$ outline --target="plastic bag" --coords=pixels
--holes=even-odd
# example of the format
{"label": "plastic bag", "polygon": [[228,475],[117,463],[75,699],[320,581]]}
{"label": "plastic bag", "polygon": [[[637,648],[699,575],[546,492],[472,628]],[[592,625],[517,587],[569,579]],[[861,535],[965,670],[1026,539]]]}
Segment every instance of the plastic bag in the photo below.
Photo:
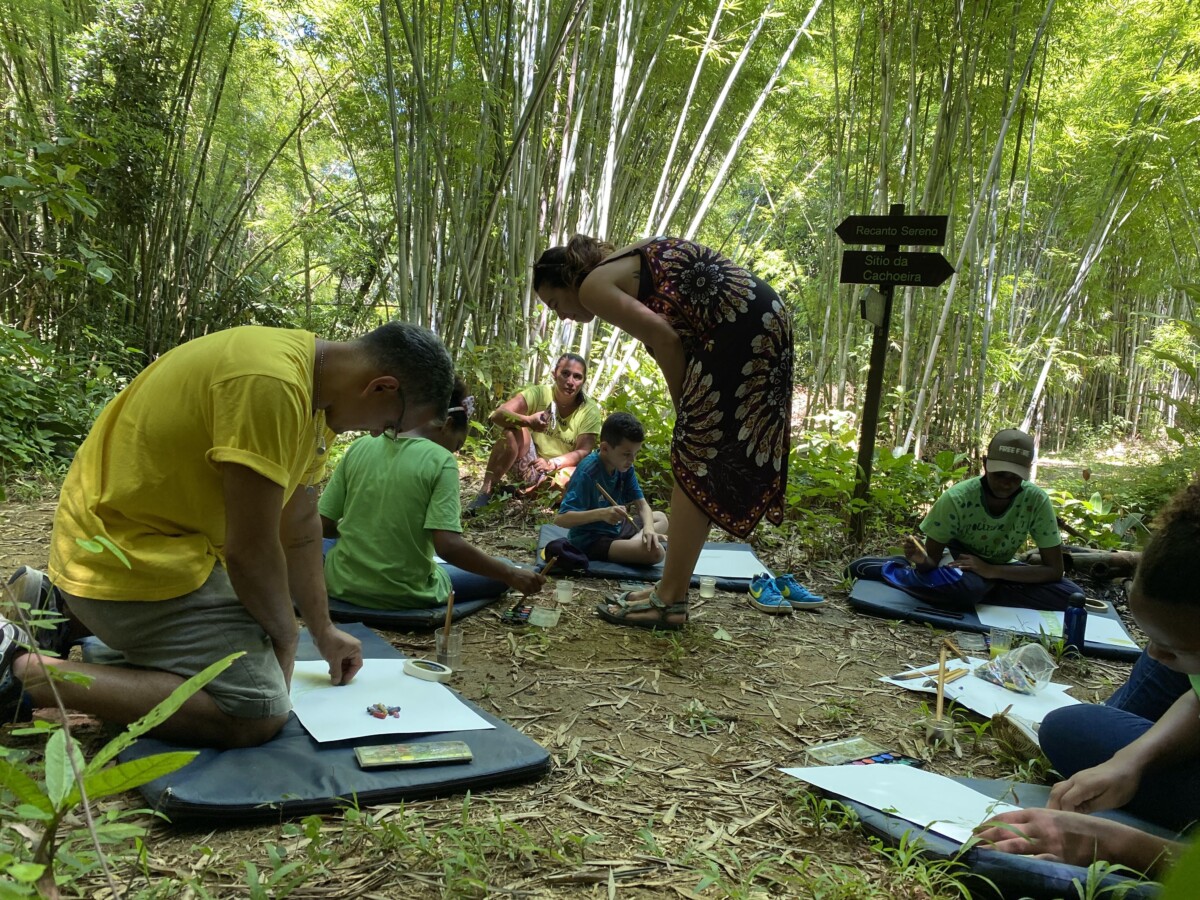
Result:
{"label": "plastic bag", "polygon": [[1042,690],[1051,681],[1056,665],[1043,646],[1035,643],[1030,643],[998,656],[974,669],[974,675],[1013,691],[1024,694],[1033,694]]}

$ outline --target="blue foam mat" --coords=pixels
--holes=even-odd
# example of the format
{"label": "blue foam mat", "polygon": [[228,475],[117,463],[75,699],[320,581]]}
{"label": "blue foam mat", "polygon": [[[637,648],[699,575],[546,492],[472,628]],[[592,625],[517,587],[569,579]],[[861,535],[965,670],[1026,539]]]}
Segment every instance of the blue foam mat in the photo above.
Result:
{"label": "blue foam mat", "polygon": [[[1087,884],[1087,870],[1081,867],[976,847],[965,852],[959,857],[968,872],[972,898],[1029,898],[1033,900],[1056,900],[1079,895],[1073,883]],[[898,844],[906,833],[911,837],[918,835],[926,854],[943,859],[959,855],[960,845],[937,834],[923,833],[911,823],[848,799],[845,803],[855,810],[866,829],[892,844]],[[1021,807],[1045,807],[1049,793],[1049,787],[983,779],[957,778],[955,780],[990,797],[1013,800],[1010,791],[1015,790],[1016,799]],[[1135,900],[1150,900],[1158,895],[1158,884],[1138,881],[1122,875],[1109,874],[1099,884],[1114,891],[1111,896]],[[1096,814],[1169,839],[1178,838],[1171,832],[1119,811],[1109,811]]]}
{"label": "blue foam mat", "polygon": [[[339,623],[361,623],[370,627],[396,631],[434,630],[445,622],[446,605],[421,608],[384,610],[359,606],[330,596],[329,607],[331,619]],[[455,602],[451,619],[456,622],[484,609],[503,597],[503,592],[493,597]]]}
{"label": "blue foam mat", "polygon": [[[930,624],[949,630],[959,630],[977,633],[988,633],[991,629],[980,622],[974,611],[940,610],[931,607],[928,601],[918,599],[884,582],[858,579],[849,596],[849,604],[858,611],[881,617]],[[1084,641],[1084,655],[1133,662],[1140,656],[1140,649],[1113,646]],[[1104,616],[1120,623],[1119,615],[1110,606],[1106,613],[1088,612],[1089,616]],[[1036,633],[1029,637],[1038,638]]]}
{"label": "blue foam mat", "polygon": [[[513,727],[464,699],[469,707],[496,727],[490,730],[380,737],[321,744],[309,736],[293,713],[279,736],[259,747],[221,751],[204,748],[192,763],[139,789],[149,807],[166,815],[173,823],[237,823],[274,821],[333,810],[356,803],[361,806],[448,795],[535,780],[550,771],[550,755],[545,749]],[[354,746],[461,739],[471,747],[474,757],[470,763],[438,766],[361,769],[354,755]],[[402,654],[365,626],[351,623],[343,629],[361,640],[365,658],[402,658]],[[119,757],[122,762],[172,750],[192,749],[144,737]],[[320,659],[307,631],[302,632],[297,658],[301,660]]]}
{"label": "blue foam mat", "polygon": [[[609,561],[590,561],[588,573],[573,573],[574,576],[652,583],[661,579],[663,574],[663,564],[651,566],[637,566]],[[539,552],[553,540],[567,537],[568,529],[547,523],[540,528],[537,548]],[[730,592],[748,592],[751,579],[718,577],[715,584],[718,589]],[[739,551],[753,553],[751,546],[743,543],[707,542],[704,548]],[[691,587],[699,587],[699,576],[692,576]],[[541,565],[539,558],[535,553],[535,564]]]}

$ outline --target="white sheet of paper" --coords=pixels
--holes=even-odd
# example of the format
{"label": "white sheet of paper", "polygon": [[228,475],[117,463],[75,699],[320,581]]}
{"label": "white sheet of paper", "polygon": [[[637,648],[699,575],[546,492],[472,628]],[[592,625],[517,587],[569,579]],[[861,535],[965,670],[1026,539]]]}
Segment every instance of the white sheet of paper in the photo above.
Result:
{"label": "white sheet of paper", "polygon": [[[1057,638],[1062,635],[1064,614],[1060,612],[1033,610],[984,604],[976,606],[976,614],[984,626],[1006,628],[1018,633],[1036,636],[1043,632]],[[1085,634],[1086,641],[1112,646],[1134,648],[1138,647],[1119,622],[1106,616],[1089,614]]]}
{"label": "white sheet of paper", "polygon": [[888,813],[963,844],[970,838],[973,828],[995,815],[1020,808],[993,799],[943,776],[909,766],[891,764],[867,766],[830,766],[781,769],[784,773],[838,795]]}
{"label": "white sheet of paper", "polygon": [[694,568],[694,575],[720,577],[735,579],[751,579],[758,574],[768,571],[767,566],[751,552],[708,548],[704,548]]}
{"label": "white sheet of paper", "polygon": [[[946,700],[952,700],[986,717],[990,717],[1012,706],[1008,714],[1029,723],[1034,731],[1048,713],[1055,709],[1081,702],[1065,693],[1071,686],[1053,682],[1037,694],[1027,695],[1014,692],[972,674],[947,684],[945,690]],[[936,694],[936,673],[931,677],[905,680],[883,677],[881,681],[921,693]],[[964,668],[972,669],[985,661],[971,656],[968,664],[956,659],[947,662],[947,671],[954,671]],[[936,663],[928,667],[923,666],[918,668],[933,668]],[[932,686],[926,683],[932,679]]]}
{"label": "white sheet of paper", "polygon": [[[306,730],[320,743],[369,736],[394,734],[398,735],[493,729],[492,725],[464,704],[444,685],[415,678],[403,673],[403,659],[366,659],[362,669],[349,685],[335,686],[330,683],[327,663],[323,661],[298,661],[295,665],[291,690],[293,709]],[[376,719],[365,710],[375,702],[402,708],[398,718]]]}

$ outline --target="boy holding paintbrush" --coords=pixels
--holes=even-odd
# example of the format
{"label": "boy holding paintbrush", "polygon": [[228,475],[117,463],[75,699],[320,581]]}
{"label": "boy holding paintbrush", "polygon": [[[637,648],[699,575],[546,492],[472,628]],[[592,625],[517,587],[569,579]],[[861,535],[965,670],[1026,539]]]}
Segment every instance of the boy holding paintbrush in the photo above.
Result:
{"label": "boy holding paintbrush", "polygon": [[591,559],[612,561],[637,565],[652,565],[661,562],[665,555],[664,541],[668,522],[664,513],[653,511],[645,499],[632,466],[645,438],[644,430],[638,419],[627,413],[614,413],[605,420],[600,431],[600,446],[578,465],[566,490],[555,524],[570,529],[568,539]]}

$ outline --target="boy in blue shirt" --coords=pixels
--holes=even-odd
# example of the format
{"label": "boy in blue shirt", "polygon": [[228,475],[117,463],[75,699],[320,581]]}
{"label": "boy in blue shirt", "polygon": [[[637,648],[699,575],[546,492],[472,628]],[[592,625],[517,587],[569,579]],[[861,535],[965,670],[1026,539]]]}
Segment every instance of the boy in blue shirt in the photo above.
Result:
{"label": "boy in blue shirt", "polygon": [[568,539],[591,559],[601,561],[607,560],[636,565],[652,565],[661,562],[665,555],[664,541],[668,524],[667,517],[662,513],[653,511],[645,499],[632,466],[645,438],[643,425],[629,413],[614,413],[605,420],[600,431],[600,445],[578,465],[566,490],[555,524],[570,529]]}

